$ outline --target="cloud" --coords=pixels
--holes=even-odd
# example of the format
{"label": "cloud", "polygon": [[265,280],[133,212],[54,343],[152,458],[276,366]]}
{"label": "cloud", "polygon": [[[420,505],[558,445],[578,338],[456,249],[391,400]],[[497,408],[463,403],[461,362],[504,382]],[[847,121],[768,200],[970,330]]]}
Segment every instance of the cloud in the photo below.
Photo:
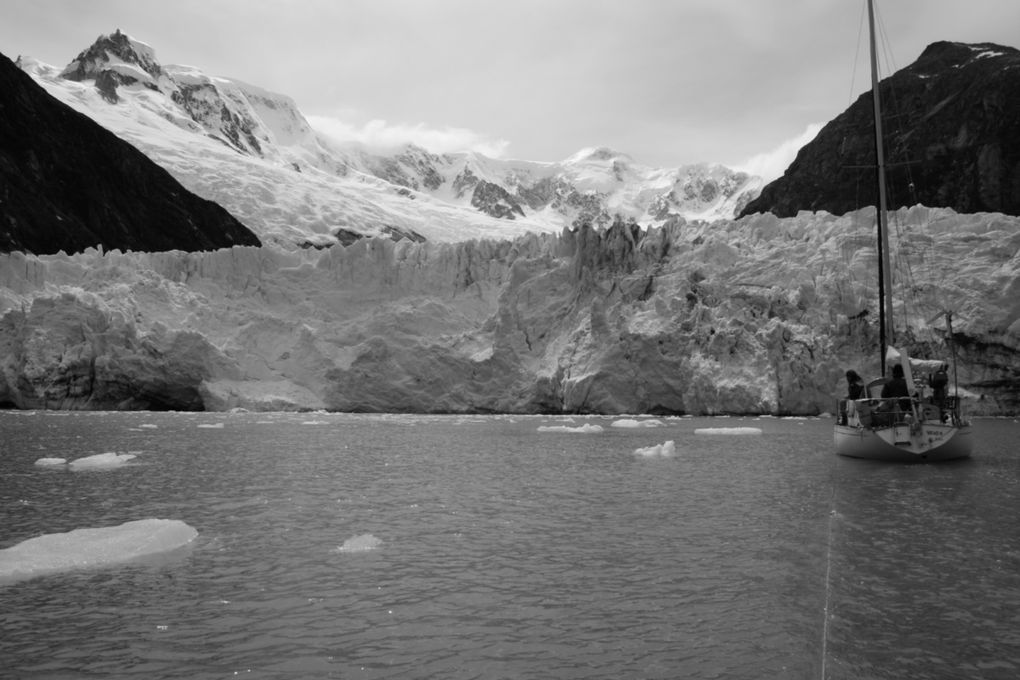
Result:
{"label": "cloud", "polygon": [[795,158],[798,151],[806,144],[815,138],[824,125],[819,123],[813,123],[808,125],[802,133],[794,138],[786,140],[770,151],[753,156],[745,161],[736,165],[734,169],[761,176],[767,183],[781,176]]}
{"label": "cloud", "polygon": [[473,151],[492,158],[502,158],[510,144],[507,140],[494,139],[468,129],[452,127],[431,128],[422,123],[412,124],[403,123],[391,124],[381,119],[371,120],[359,126],[331,116],[307,116],[307,120],[315,130],[338,142],[356,142],[374,149],[391,149],[414,144],[434,153]]}

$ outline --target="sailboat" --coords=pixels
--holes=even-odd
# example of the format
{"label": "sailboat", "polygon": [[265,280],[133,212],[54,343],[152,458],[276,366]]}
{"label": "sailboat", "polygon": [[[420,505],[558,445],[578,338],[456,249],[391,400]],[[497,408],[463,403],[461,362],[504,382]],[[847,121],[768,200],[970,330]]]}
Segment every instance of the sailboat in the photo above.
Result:
{"label": "sailboat", "polygon": [[[961,416],[959,395],[947,396],[943,387],[930,397],[922,397],[914,382],[911,362],[908,356],[894,347],[892,312],[891,273],[886,214],[886,181],[876,47],[874,0],[867,0],[868,11],[876,157],[878,202],[876,211],[878,254],[878,297],[882,377],[869,383],[859,398],[840,400],[834,433],[835,453],[845,456],[896,462],[932,462],[967,458],[972,452],[972,426]],[[906,383],[905,396],[882,398],[883,388],[892,381],[884,377],[887,363],[894,364],[894,379]],[[952,348],[952,313],[940,312],[935,318],[945,317],[950,347]],[[953,372],[955,376],[955,351],[952,351]]]}

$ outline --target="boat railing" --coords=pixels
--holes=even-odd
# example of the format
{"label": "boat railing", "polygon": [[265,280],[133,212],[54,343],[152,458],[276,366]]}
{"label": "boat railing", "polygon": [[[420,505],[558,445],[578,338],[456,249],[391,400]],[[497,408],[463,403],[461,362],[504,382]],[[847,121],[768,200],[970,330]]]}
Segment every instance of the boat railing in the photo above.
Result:
{"label": "boat railing", "polygon": [[959,419],[958,405],[954,397],[947,397],[941,405],[932,400],[915,397],[903,397],[889,398],[871,397],[859,399],[839,399],[837,410],[840,424],[874,428],[896,426],[916,426],[922,423],[956,423]]}

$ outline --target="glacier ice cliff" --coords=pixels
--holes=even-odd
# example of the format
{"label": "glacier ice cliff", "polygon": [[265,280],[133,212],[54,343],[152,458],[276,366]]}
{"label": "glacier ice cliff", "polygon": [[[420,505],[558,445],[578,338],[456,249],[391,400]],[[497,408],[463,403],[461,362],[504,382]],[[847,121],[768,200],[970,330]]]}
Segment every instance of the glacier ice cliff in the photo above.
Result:
{"label": "glacier ice cliff", "polygon": [[[872,376],[878,372],[872,209],[837,216],[815,212],[781,219],[768,214],[710,223],[677,219],[647,230],[621,220],[601,231],[588,227],[503,241],[425,242],[371,238],[323,250],[287,250],[273,246],[237,247],[209,252],[86,252],[75,255],[0,254],[0,405],[16,408],[270,410],[329,409],[346,411],[441,412],[722,414],[727,413],[815,414],[833,411],[847,367]],[[927,330],[924,322],[945,307],[953,310],[960,383],[970,413],[1017,413],[1020,401],[1020,219],[996,214],[965,215],[917,206],[892,215],[902,245],[893,250],[897,278],[914,292],[910,305],[898,302],[894,311],[899,344],[921,358],[947,356],[944,327]]]}

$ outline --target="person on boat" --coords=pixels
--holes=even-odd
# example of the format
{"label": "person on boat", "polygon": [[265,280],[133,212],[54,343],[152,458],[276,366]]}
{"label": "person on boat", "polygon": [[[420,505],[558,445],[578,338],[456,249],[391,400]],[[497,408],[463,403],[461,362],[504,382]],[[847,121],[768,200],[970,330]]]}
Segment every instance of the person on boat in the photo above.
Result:
{"label": "person on boat", "polygon": [[847,398],[852,400],[862,398],[864,394],[864,386],[862,378],[852,369],[846,371],[846,378],[848,385],[848,396]]}
{"label": "person on boat", "polygon": [[863,381],[859,375],[852,369],[846,371],[846,378],[848,387],[847,398],[839,401],[839,420],[840,424],[844,425],[848,424],[849,415],[856,411],[854,400],[861,399],[864,395],[864,388]]}
{"label": "person on boat", "polygon": [[897,364],[892,367],[892,377],[883,387],[881,393],[881,398],[892,400],[891,407],[897,418],[900,411],[910,411],[909,392],[906,382],[904,371],[902,365]]}
{"label": "person on boat", "polygon": [[948,376],[947,374],[948,366],[944,363],[939,366],[938,370],[929,376],[929,385],[933,391],[934,402],[940,409],[944,408],[948,381]]}

